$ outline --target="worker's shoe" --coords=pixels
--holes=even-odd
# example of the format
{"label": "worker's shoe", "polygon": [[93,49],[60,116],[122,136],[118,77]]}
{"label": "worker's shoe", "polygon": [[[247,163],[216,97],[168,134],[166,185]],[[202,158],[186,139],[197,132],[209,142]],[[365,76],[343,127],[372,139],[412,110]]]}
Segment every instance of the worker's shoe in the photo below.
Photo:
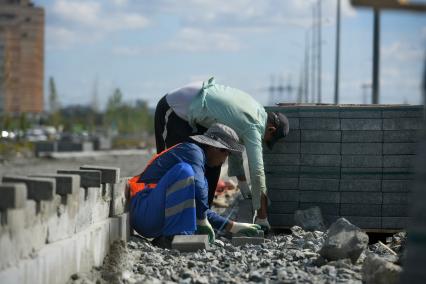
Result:
{"label": "worker's shoe", "polygon": [[261,219],[263,218],[256,217],[254,223],[255,224],[260,225],[261,228],[264,232],[266,235],[271,229],[271,227],[267,218]]}
{"label": "worker's shoe", "polygon": [[154,238],[151,242],[152,245],[165,249],[165,248],[170,249],[171,249],[172,245],[172,243],[174,236],[159,236],[161,237]]}

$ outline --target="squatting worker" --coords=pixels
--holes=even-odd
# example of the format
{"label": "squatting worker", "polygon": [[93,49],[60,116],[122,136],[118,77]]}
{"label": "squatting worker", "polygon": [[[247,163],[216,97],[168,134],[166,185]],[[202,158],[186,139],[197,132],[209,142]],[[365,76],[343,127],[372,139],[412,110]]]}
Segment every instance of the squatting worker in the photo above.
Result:
{"label": "squatting worker", "polygon": [[[267,205],[266,188],[262,149],[262,139],[270,150],[274,144],[289,133],[289,121],[282,113],[266,112],[263,106],[246,93],[240,90],[215,83],[214,78],[210,78],[208,81],[193,83],[172,91],[167,94],[158,102],[155,113],[155,130],[156,144],[158,153],[169,147],[187,140],[189,136],[195,133],[202,133],[211,125],[216,122],[224,124],[235,130],[246,149],[248,160],[251,185],[251,190],[248,186],[244,172],[242,156],[231,155],[229,161],[228,176],[237,176],[240,189],[246,198],[251,192],[253,207],[256,212],[254,223],[261,225],[265,231],[270,228],[267,216]],[[206,167],[206,177],[209,183],[209,205],[212,202],[216,185],[220,175],[220,167]]]}
{"label": "squatting worker", "polygon": [[210,242],[214,241],[215,235],[212,226],[216,229],[224,228],[231,233],[239,233],[247,235],[254,235],[261,227],[254,224],[234,222],[226,219],[209,209],[208,200],[208,184],[204,174],[206,166],[214,167],[222,165],[230,153],[240,155],[245,147],[238,143],[238,135],[229,127],[218,123],[212,125],[205,134],[201,135],[190,136],[192,142],[180,143],[156,155],[149,161],[147,166],[141,174],[129,180],[129,189],[131,198],[130,205],[130,218],[132,227],[141,235],[150,238],[165,239],[180,234],[192,234],[197,233],[208,234]]}

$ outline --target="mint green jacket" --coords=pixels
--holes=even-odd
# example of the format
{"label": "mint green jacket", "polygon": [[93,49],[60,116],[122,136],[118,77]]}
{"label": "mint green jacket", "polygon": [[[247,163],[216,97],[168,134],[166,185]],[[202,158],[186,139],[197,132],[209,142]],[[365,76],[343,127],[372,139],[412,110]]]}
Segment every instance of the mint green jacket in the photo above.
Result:
{"label": "mint green jacket", "polygon": [[[246,93],[240,90],[221,85],[215,83],[214,78],[210,78],[208,81],[203,83],[203,88],[191,103],[188,115],[188,122],[193,128],[197,123],[207,128],[216,122],[224,124],[235,130],[246,149],[250,174],[252,194],[253,209],[256,210],[260,208],[260,198],[262,192],[266,194],[266,188],[262,149],[262,141],[265,130],[267,118],[267,114],[263,106]],[[229,160],[228,176],[234,176],[244,175],[243,160],[235,155],[230,155]]]}

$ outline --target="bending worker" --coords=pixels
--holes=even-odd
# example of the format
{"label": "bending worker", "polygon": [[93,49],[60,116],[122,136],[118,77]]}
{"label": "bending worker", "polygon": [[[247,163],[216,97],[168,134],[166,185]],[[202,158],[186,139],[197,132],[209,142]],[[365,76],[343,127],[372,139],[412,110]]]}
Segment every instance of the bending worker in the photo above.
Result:
{"label": "bending worker", "polygon": [[247,235],[255,235],[260,226],[254,224],[234,222],[226,219],[209,209],[208,202],[208,185],[205,176],[205,166],[213,167],[222,165],[230,153],[242,155],[243,147],[238,141],[238,135],[230,128],[221,124],[213,124],[204,135],[191,136],[192,141],[178,144],[156,155],[151,159],[143,172],[129,180],[130,196],[130,219],[132,226],[140,235],[150,238],[163,239],[159,242],[164,244],[164,238],[170,238],[175,235],[200,233],[209,235],[209,241],[213,243],[215,236],[212,226],[218,230],[222,228],[232,233],[239,233]]}
{"label": "bending worker", "polygon": [[[261,225],[263,230],[268,230],[270,226],[267,217],[267,194],[262,151],[262,140],[271,149],[274,144],[288,134],[289,130],[288,120],[283,114],[272,112],[267,113],[264,108],[248,94],[240,90],[216,84],[213,77],[206,82],[196,82],[170,92],[158,102],[155,113],[155,128],[156,144],[158,153],[169,147],[187,140],[189,136],[195,133],[202,133],[211,125],[216,122],[224,124],[235,130],[246,149],[248,160],[251,184],[251,190],[248,186],[244,172],[242,155],[231,155],[229,161],[228,175],[237,177],[240,189],[244,196],[248,197],[251,192],[253,208],[256,212],[254,223]],[[209,204],[211,204],[220,174],[220,167],[207,167],[206,174],[209,185]]]}

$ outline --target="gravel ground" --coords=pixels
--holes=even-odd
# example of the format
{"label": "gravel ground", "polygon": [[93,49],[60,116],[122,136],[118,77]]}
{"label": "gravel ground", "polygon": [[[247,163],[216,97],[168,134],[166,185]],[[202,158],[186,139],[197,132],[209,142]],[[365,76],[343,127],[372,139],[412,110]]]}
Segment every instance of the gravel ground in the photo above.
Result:
{"label": "gravel ground", "polygon": [[132,237],[128,243],[121,241],[113,243],[110,253],[106,258],[102,267],[96,267],[89,273],[74,274],[69,281],[68,284],[87,283],[230,283],[362,283],[362,265],[368,253],[373,253],[394,261],[396,257],[392,256],[375,245],[369,247],[368,252],[364,252],[354,265],[349,259],[344,259],[328,262],[317,253],[324,240],[324,233],[318,231],[312,232],[303,231],[300,227],[292,227],[292,234],[268,236],[264,245],[246,245],[242,247],[234,247],[225,237],[219,237],[209,251],[204,250],[193,253],[181,253],[176,250],[163,249],[152,246],[149,240],[139,237]]}

